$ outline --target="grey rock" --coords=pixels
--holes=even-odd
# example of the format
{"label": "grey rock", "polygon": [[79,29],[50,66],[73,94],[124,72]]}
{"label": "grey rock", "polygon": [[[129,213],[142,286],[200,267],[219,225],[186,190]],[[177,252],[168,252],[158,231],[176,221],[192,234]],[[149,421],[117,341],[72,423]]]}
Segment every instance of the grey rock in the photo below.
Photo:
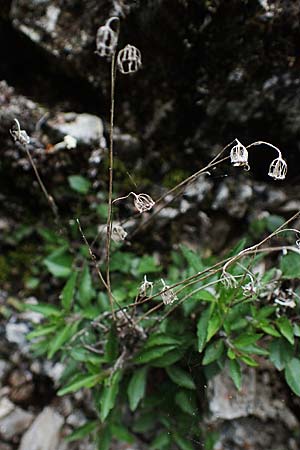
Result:
{"label": "grey rock", "polygon": [[60,440],[60,431],[64,421],[62,417],[51,407],[46,407],[35,419],[31,426],[23,436],[18,450],[57,450]]}
{"label": "grey rock", "polygon": [[26,335],[29,331],[29,330],[28,326],[24,323],[8,323],[6,326],[6,337],[9,342],[14,343],[19,345],[20,347],[25,345],[27,341],[26,340]]}
{"label": "grey rock", "polygon": [[0,360],[0,386],[2,385],[2,381],[9,371],[11,367],[11,363],[8,361],[4,360]]}
{"label": "grey rock", "polygon": [[[0,436],[6,440],[10,440],[14,437],[22,433],[29,427],[35,417],[29,412],[25,411],[18,407],[17,407],[9,413],[0,419]],[[7,406],[8,409],[8,403]]]}
{"label": "grey rock", "polygon": [[[271,381],[272,375],[276,381],[276,373],[265,371],[258,377],[257,370],[250,368],[244,368],[243,373],[243,384],[240,392],[236,389],[227,371],[224,371],[211,380],[208,385],[208,391],[209,407],[211,414],[210,421],[223,420],[233,420],[238,418],[254,416],[264,421],[269,420],[278,420],[292,430],[298,428],[299,424],[297,419],[285,403],[285,401],[274,396],[274,386]],[[275,386],[276,392],[279,392],[279,386]]]}
{"label": "grey rock", "polygon": [[280,422],[269,421],[265,423],[254,417],[250,417],[237,420],[224,422],[218,430],[219,436],[218,442],[213,446],[214,450],[264,450],[268,449],[277,450],[298,450],[299,448],[295,438],[291,436],[290,430],[286,430]]}
{"label": "grey rock", "polygon": [[54,131],[58,133],[62,138],[66,135],[70,135],[76,139],[80,144],[90,145],[94,143],[99,143],[103,138],[103,124],[100,118],[94,115],[84,113],[80,114],[69,112],[67,113],[61,113],[54,118],[47,121],[47,125]]}
{"label": "grey rock", "polygon": [[227,373],[223,372],[215,377],[209,382],[208,387],[209,408],[212,415],[211,418],[212,421],[220,419],[230,420],[242,417],[245,417],[253,413],[255,402],[256,384],[255,369],[251,369],[244,374],[243,387],[241,393],[236,389],[232,381]]}
{"label": "grey rock", "polygon": [[6,397],[2,397],[0,400],[0,419],[1,419],[6,416],[10,413],[15,409],[15,405]]}

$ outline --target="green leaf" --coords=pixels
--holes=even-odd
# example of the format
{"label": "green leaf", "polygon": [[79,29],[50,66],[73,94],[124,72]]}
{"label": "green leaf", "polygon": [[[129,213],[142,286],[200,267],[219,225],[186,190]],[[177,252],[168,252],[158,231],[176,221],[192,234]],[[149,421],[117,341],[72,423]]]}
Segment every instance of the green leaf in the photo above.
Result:
{"label": "green leaf", "polygon": [[207,334],[206,342],[209,342],[211,338],[215,335],[220,328],[222,324],[222,319],[218,312],[214,312],[210,318],[208,323]]}
{"label": "green leaf", "polygon": [[151,366],[156,367],[164,368],[169,366],[173,364],[182,359],[183,355],[183,351],[181,350],[176,349],[168,352],[159,358],[158,358],[151,362]]}
{"label": "green leaf", "polygon": [[119,389],[119,385],[122,375],[121,371],[119,369],[113,376],[111,380],[109,385],[103,387],[102,393],[100,401],[100,418],[103,423],[114,406],[118,393]]}
{"label": "green leaf", "polygon": [[239,363],[235,360],[229,360],[229,373],[237,389],[239,390],[241,389],[242,381],[242,376],[240,367]]}
{"label": "green leaf", "polygon": [[94,291],[92,287],[92,281],[89,269],[90,268],[86,265],[85,265],[80,279],[80,283],[78,292],[79,296],[79,301],[82,306],[87,306],[92,298],[94,294]]}
{"label": "green leaf", "polygon": [[276,307],[272,306],[265,306],[257,311],[256,316],[255,316],[257,320],[260,320],[265,319],[271,315],[276,311]]}
{"label": "green leaf", "polygon": [[228,257],[232,257],[238,254],[239,253],[245,248],[247,240],[248,239],[244,238],[238,242],[230,251],[228,255]]}
{"label": "green leaf", "polygon": [[197,324],[197,328],[198,346],[198,351],[201,353],[205,347],[207,334],[208,324],[210,316],[210,308],[207,308],[202,314]]}
{"label": "green leaf", "polygon": [[135,411],[141,399],[144,397],[145,393],[146,385],[147,371],[147,367],[142,367],[134,372],[133,376],[132,376],[128,386],[127,393],[128,393],[129,403],[131,411]]}
{"label": "green leaf", "polygon": [[115,361],[118,356],[119,349],[119,345],[118,340],[116,327],[113,325],[110,330],[108,336],[105,347],[105,352],[104,356],[106,361],[107,362],[111,363]]}
{"label": "green leaf", "polygon": [[282,225],[284,224],[285,220],[283,217],[276,215],[270,215],[265,218],[267,228],[270,233],[274,232],[277,229]]}
{"label": "green leaf", "polygon": [[198,272],[202,271],[204,267],[201,257],[184,245],[180,245],[180,249],[182,252],[184,256],[184,257],[190,266],[197,272]]}
{"label": "green leaf", "polygon": [[293,252],[291,252],[281,258],[280,267],[281,270],[283,275],[283,278],[288,279],[300,278],[300,254]]}
{"label": "green leaf", "polygon": [[156,347],[152,347],[148,349],[141,350],[134,358],[134,362],[138,364],[144,364],[157,359],[161,357],[165,354],[171,350],[175,349],[175,345],[161,345],[163,346]]}
{"label": "green leaf", "polygon": [[194,394],[189,391],[182,390],[178,390],[180,391],[176,393],[175,400],[175,402],[180,408],[183,412],[188,414],[194,416],[197,411],[197,407]]}
{"label": "green leaf", "polygon": [[186,439],[182,437],[177,433],[174,433],[173,435],[173,439],[180,449],[181,450],[194,450],[194,446],[191,443],[191,442]]}
{"label": "green leaf", "polygon": [[57,393],[58,396],[62,396],[68,394],[72,392],[75,392],[82,388],[90,388],[94,386],[104,379],[104,375],[102,374],[96,374],[94,375],[79,375],[75,377],[74,378],[68,385],[63,388],[60,389]]}
{"label": "green leaf", "polygon": [[160,268],[154,257],[149,255],[146,255],[141,258],[137,258],[137,266],[135,271],[134,269],[134,274],[139,275],[149,274],[152,273],[156,272],[160,270]]}
{"label": "green leaf", "polygon": [[145,433],[149,431],[154,429],[156,425],[156,418],[153,413],[153,411],[148,411],[150,412],[143,413],[139,416],[137,418],[133,423],[133,431],[136,433]]}
{"label": "green leaf", "polygon": [[268,324],[260,324],[259,327],[262,330],[267,334],[268,334],[274,337],[280,337],[280,334],[272,325]]}
{"label": "green leaf", "polygon": [[72,258],[67,252],[66,245],[58,249],[51,254],[45,259],[44,258],[44,263],[52,275],[59,278],[64,278],[68,277],[71,273],[72,265]]}
{"label": "green leaf", "polygon": [[31,332],[26,335],[26,338],[29,340],[39,337],[44,336],[53,332],[57,329],[57,325],[56,324],[54,325],[45,326],[43,325]]}
{"label": "green leaf", "polygon": [[109,427],[104,427],[99,433],[97,437],[97,450],[109,450],[111,449],[111,445],[112,435]]}
{"label": "green leaf", "polygon": [[70,434],[65,439],[66,442],[72,442],[77,440],[82,439],[87,436],[93,431],[94,431],[97,426],[97,421],[90,421],[79,427]]}
{"label": "green leaf", "polygon": [[173,337],[164,334],[158,333],[160,334],[154,334],[150,336],[144,345],[143,349],[147,349],[153,347],[161,346],[166,345],[175,345],[175,346],[180,344],[179,340]]}
{"label": "green leaf", "polygon": [[39,278],[33,277],[29,277],[31,278],[26,279],[25,283],[25,287],[28,289],[29,289],[33,290],[37,288],[40,282]]}
{"label": "green leaf", "polygon": [[195,383],[194,382],[190,374],[182,369],[182,368],[174,366],[172,366],[165,369],[168,375],[173,382],[181,387],[189,389],[196,389]]}
{"label": "green leaf", "polygon": [[285,378],[289,386],[294,393],[298,396],[300,396],[300,360],[296,358],[292,358],[288,363],[285,369]]}
{"label": "green leaf", "polygon": [[50,316],[56,317],[60,317],[64,314],[61,310],[54,306],[47,304],[40,303],[36,305],[30,304],[25,304],[23,309],[33,311],[41,314],[46,317],[52,317]]}
{"label": "green leaf", "polygon": [[73,272],[65,285],[61,294],[61,300],[63,308],[69,311],[71,308],[72,302],[73,300],[76,283],[77,276],[77,272]]}
{"label": "green leaf", "polygon": [[68,177],[68,181],[71,188],[75,191],[82,194],[87,194],[91,186],[91,184],[89,180],[79,175],[73,175]]}
{"label": "green leaf", "polygon": [[300,325],[296,323],[293,324],[294,334],[296,337],[300,337]]}
{"label": "green leaf", "polygon": [[240,360],[243,361],[243,362],[251,367],[257,367],[258,365],[258,363],[252,358],[250,356],[242,355],[241,357],[240,355]]}
{"label": "green leaf", "polygon": [[293,345],[294,343],[294,336],[293,327],[290,321],[284,316],[283,316],[276,320],[276,323],[282,335]]}
{"label": "green leaf", "polygon": [[194,294],[192,297],[193,300],[201,300],[207,302],[214,302],[216,299],[215,295],[214,295],[208,291],[203,289]]}
{"label": "green leaf", "polygon": [[284,339],[282,338],[280,339],[276,339],[272,341],[269,348],[270,352],[270,359],[276,368],[280,371],[284,369],[286,365],[293,357],[294,350],[292,345]]}
{"label": "green leaf", "polygon": [[165,432],[161,432],[163,433],[158,434],[152,442],[150,446],[150,450],[162,450],[166,447],[170,445],[171,440],[170,435]]}
{"label": "green leaf", "polygon": [[135,440],[134,436],[130,433],[126,427],[119,423],[117,424],[112,424],[110,427],[111,432],[114,437],[120,441],[130,443],[128,444],[132,444]]}
{"label": "green leaf", "polygon": [[61,330],[57,332],[54,338],[50,343],[47,356],[50,360],[51,359],[57,351],[61,349],[64,344],[74,335],[76,331],[78,326],[78,322],[74,322],[76,323],[71,323],[63,326]]}
{"label": "green leaf", "polygon": [[250,345],[258,341],[262,336],[262,334],[250,334],[246,333],[239,336],[235,339],[233,340],[233,344],[236,348],[241,349]]}
{"label": "green leaf", "polygon": [[242,347],[239,349],[246,353],[250,353],[258,355],[267,356],[269,355],[269,351],[266,349],[259,346],[255,344],[250,344],[250,345]]}
{"label": "green leaf", "polygon": [[214,342],[213,342],[206,348],[204,356],[202,362],[203,365],[207,365],[217,360],[222,356],[224,349],[224,344],[223,340],[220,339]]}

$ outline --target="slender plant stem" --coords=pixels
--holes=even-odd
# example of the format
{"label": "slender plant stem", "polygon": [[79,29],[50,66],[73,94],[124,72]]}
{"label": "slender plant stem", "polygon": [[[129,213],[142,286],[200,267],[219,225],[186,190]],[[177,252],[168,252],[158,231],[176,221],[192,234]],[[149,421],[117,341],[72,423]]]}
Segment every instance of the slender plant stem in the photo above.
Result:
{"label": "slender plant stem", "polygon": [[26,143],[24,146],[27,156],[34,171],[39,185],[47,200],[56,219],[58,223],[59,222],[59,218],[58,209],[53,197],[49,194],[40,176],[37,168],[28,148],[27,144]]}
{"label": "slender plant stem", "polygon": [[111,98],[110,121],[110,130],[109,137],[110,141],[109,148],[109,175],[108,198],[108,211],[107,222],[106,245],[106,280],[107,290],[109,298],[112,315],[113,319],[115,320],[114,308],[113,303],[114,303],[112,294],[110,276],[110,253],[111,243],[112,221],[112,208],[113,186],[113,144],[114,122],[114,111],[115,97],[116,61],[116,52],[112,55],[111,68]]}
{"label": "slender plant stem", "polygon": [[103,284],[105,288],[107,288],[107,284],[102,274],[98,264],[97,259],[91,248],[83,231],[81,225],[80,221],[77,217],[76,221],[78,226],[78,228],[84,242],[88,249],[90,257],[93,263],[96,270],[97,274],[99,278]]}

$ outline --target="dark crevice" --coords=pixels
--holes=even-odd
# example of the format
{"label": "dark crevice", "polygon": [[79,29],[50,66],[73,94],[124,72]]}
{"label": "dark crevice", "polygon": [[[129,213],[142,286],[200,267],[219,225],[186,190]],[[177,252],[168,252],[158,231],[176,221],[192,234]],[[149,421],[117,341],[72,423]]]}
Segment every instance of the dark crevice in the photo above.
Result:
{"label": "dark crevice", "polygon": [[57,108],[57,106],[77,112],[86,112],[101,115],[105,114],[107,110],[107,106],[103,96],[100,91],[93,87],[77,73],[72,73],[72,69],[64,62],[67,67],[62,67],[59,61],[53,56],[47,53],[33,42],[27,37],[15,29],[9,21],[0,19],[0,41],[7,44],[0,46],[0,58],[1,62],[0,71],[0,79],[6,80],[8,84],[12,86],[21,94],[26,96],[36,102],[44,105],[50,108]]}

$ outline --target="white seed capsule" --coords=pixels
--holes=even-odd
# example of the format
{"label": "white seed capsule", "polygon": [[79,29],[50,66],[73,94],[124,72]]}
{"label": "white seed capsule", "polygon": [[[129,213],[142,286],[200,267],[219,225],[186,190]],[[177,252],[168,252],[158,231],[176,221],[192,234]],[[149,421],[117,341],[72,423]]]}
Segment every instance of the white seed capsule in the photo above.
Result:
{"label": "white seed capsule", "polygon": [[285,179],[287,171],[287,164],[280,155],[279,157],[272,161],[270,165],[268,175],[276,180],[281,180]]}
{"label": "white seed capsule", "polygon": [[142,194],[134,194],[134,204],[137,210],[141,213],[151,210],[155,203],[151,197],[147,194]]}
{"label": "white seed capsule", "polygon": [[173,303],[174,301],[178,300],[178,298],[174,291],[167,285],[163,279],[161,279],[161,281],[163,285],[163,289],[161,293],[161,295],[164,305],[169,305]]}
{"label": "white seed capsule", "polygon": [[25,130],[21,130],[20,124],[18,120],[16,118],[14,119],[17,129],[15,130],[11,129],[10,132],[15,142],[18,142],[23,145],[26,145],[30,143],[30,138]]}
{"label": "white seed capsule", "polygon": [[131,45],[127,45],[126,47],[119,52],[117,61],[118,67],[121,73],[126,74],[133,73],[137,71],[142,66],[141,57],[141,52],[135,47]]}
{"label": "white seed capsule", "polygon": [[231,150],[230,154],[231,162],[234,166],[248,166],[248,152],[245,146],[243,146],[236,138],[237,143]]}
{"label": "white seed capsule", "polygon": [[117,224],[113,224],[112,226],[111,237],[114,242],[119,243],[125,240],[127,233],[121,225]]}
{"label": "white seed capsule", "polygon": [[115,20],[119,21],[118,17],[112,17],[108,19],[104,26],[102,26],[98,29],[96,39],[96,43],[97,53],[102,57],[108,57],[112,55],[115,51],[117,45],[118,39],[118,32],[112,29],[111,25]]}

